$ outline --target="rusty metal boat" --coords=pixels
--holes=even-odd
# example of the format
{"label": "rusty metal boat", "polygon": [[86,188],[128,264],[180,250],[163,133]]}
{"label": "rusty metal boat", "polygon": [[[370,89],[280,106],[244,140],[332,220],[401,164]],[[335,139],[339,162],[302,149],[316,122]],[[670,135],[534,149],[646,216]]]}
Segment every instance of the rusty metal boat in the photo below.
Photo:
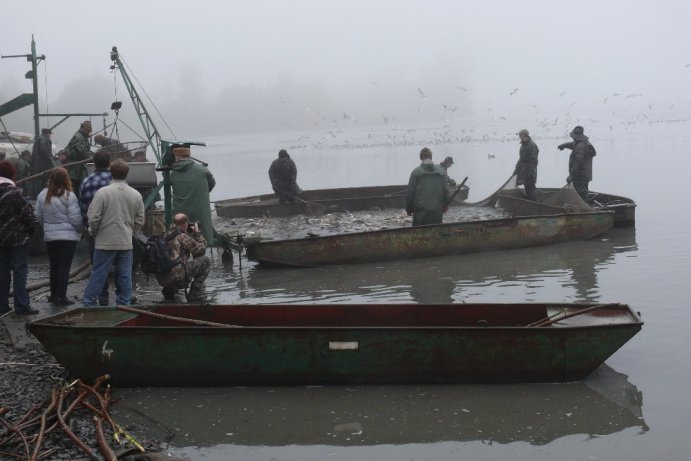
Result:
{"label": "rusty metal boat", "polygon": [[[405,209],[407,185],[390,185],[388,186],[374,186],[309,190],[303,191],[294,203],[280,204],[275,194],[268,194],[223,200],[215,202],[215,207],[218,216],[228,218],[281,217],[308,214],[317,208],[320,212],[339,211],[360,211],[374,209],[396,208]],[[455,196],[450,206],[460,205],[468,197],[469,188],[464,185]],[[454,193],[456,188],[450,188],[450,195]]]}
{"label": "rusty metal boat", "polygon": [[522,189],[503,189],[498,192],[497,206],[514,216],[530,216],[593,211],[612,211],[614,215],[614,227],[621,227],[634,226],[636,203],[630,198],[593,191],[589,191],[587,201],[582,200],[574,188],[564,187],[566,188],[540,188],[536,190],[537,201],[528,200]]}
{"label": "rusty metal boat", "polygon": [[220,305],[159,305],[154,307],[80,308],[30,322],[27,328],[74,378],[89,380],[108,373],[113,384],[123,386],[315,385],[324,384],[453,383],[561,382],[582,380],[637,333],[644,325],[638,314],[625,304],[576,304],[554,303],[490,304],[464,304]]}
{"label": "rusty metal boat", "polygon": [[604,233],[613,226],[613,212],[589,212],[470,221],[342,234],[283,240],[268,240],[246,239],[245,244],[248,259],[264,264],[298,267],[307,267],[334,264],[347,264],[389,260],[434,257],[483,251],[512,249],[553,244],[573,240],[589,239]]}

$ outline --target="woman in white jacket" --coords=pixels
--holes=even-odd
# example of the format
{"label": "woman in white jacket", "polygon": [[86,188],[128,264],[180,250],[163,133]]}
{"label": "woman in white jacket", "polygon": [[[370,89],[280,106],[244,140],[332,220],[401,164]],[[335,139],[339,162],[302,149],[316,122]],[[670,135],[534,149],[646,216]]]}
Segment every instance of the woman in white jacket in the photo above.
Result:
{"label": "woman in white jacket", "polygon": [[75,303],[66,297],[71,265],[77,243],[80,239],[83,226],[83,222],[78,200],[73,191],[73,187],[66,169],[58,167],[50,175],[47,187],[40,192],[37,198],[35,210],[36,217],[42,225],[50,264],[50,296],[49,301],[59,306],[67,306]]}

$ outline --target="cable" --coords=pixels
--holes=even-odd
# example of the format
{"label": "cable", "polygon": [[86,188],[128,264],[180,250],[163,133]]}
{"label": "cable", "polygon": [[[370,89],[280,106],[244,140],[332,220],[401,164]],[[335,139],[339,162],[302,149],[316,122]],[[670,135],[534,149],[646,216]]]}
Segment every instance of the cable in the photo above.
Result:
{"label": "cable", "polygon": [[135,75],[129,65],[127,64],[122,56],[120,56],[122,62],[127,68],[128,72],[132,75],[142,91],[145,95],[154,108],[156,112],[170,132],[173,137],[177,140],[177,137],[163,116],[160,112],[155,104]]}

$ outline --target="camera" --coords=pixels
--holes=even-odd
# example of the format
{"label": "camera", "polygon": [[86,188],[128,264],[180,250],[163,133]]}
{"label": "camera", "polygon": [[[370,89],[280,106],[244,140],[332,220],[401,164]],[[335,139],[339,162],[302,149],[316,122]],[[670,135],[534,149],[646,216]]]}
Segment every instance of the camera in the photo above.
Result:
{"label": "camera", "polygon": [[190,233],[194,232],[198,232],[200,229],[199,222],[197,221],[190,221],[188,224],[188,226],[187,231]]}

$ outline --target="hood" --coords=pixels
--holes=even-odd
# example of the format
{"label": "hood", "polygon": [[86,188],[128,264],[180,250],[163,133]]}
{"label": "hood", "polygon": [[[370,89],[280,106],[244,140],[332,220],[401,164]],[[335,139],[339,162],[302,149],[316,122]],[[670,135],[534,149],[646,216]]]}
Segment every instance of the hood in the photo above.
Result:
{"label": "hood", "polygon": [[172,169],[174,171],[183,172],[190,168],[194,163],[194,161],[190,159],[187,159],[183,160],[177,161],[173,164]]}

